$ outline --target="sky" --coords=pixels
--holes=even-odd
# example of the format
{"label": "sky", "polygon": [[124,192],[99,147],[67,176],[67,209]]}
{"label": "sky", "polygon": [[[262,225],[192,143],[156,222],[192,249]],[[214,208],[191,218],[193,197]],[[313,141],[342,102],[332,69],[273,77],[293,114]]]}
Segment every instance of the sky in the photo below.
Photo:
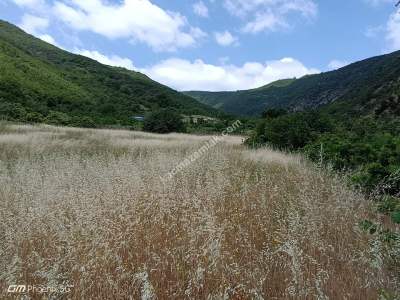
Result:
{"label": "sky", "polygon": [[395,51],[400,49],[400,10],[395,8],[396,0],[178,0],[0,0],[0,19],[8,21],[20,27],[27,32],[47,42],[71,52],[89,57],[107,65],[118,66],[144,73],[153,79],[178,90],[232,91],[259,87],[279,79],[301,77],[305,75],[333,70],[362,59]]}

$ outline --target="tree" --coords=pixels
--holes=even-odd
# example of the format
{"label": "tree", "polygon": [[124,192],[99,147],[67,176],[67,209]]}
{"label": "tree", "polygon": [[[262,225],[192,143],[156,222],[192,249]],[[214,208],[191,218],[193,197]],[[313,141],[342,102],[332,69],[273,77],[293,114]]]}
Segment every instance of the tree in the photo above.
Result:
{"label": "tree", "polygon": [[[26,109],[20,104],[18,103],[0,102],[0,116],[4,117],[9,120],[20,121],[25,121],[27,113]],[[0,101],[3,100],[0,97]]]}
{"label": "tree", "polygon": [[62,112],[54,111],[50,111],[45,121],[50,124],[61,126],[64,126],[71,125],[71,120],[70,116]]}
{"label": "tree", "polygon": [[173,110],[169,109],[162,109],[153,112],[146,116],[144,123],[143,130],[149,132],[165,134],[165,133],[178,132],[185,132],[186,130],[185,126],[180,115]]}
{"label": "tree", "polygon": [[262,113],[262,117],[268,119],[274,119],[287,114],[287,111],[283,109],[268,109]]}

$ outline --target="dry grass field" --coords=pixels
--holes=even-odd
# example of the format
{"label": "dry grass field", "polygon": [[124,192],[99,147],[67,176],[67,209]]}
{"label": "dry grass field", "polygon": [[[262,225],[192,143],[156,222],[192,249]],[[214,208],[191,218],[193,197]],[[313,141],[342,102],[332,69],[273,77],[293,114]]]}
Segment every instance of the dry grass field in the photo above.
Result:
{"label": "dry grass field", "polygon": [[[240,137],[228,137],[170,180],[165,180],[165,175],[185,158],[201,147],[210,137],[173,134],[162,136],[130,131],[106,130],[90,130],[1,124],[0,132],[0,299],[286,299],[377,299],[387,290],[398,290],[398,279],[391,265],[389,250],[380,239],[361,230],[359,224],[363,219],[379,220],[362,196],[346,187],[342,180],[309,164],[302,157],[275,152],[267,149],[252,151],[242,146]],[[7,293],[8,286],[13,284],[55,288],[51,291],[39,290],[23,294]],[[68,294],[55,289],[70,286]]]}

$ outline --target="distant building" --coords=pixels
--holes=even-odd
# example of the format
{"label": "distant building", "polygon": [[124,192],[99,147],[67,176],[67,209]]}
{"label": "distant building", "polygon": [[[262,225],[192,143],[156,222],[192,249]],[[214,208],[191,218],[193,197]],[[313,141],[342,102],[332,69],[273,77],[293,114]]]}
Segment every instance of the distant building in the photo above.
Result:
{"label": "distant building", "polygon": [[195,115],[187,116],[185,115],[183,119],[184,122],[187,123],[197,124],[202,122],[203,123],[215,123],[219,120],[218,119],[205,116],[199,115]]}

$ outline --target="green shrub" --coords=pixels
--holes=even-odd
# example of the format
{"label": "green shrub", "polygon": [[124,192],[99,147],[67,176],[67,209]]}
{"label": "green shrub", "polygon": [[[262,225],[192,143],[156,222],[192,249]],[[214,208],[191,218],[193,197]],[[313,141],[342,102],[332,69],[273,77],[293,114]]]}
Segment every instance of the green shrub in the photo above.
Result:
{"label": "green shrub", "polygon": [[73,126],[85,128],[96,128],[96,124],[92,118],[85,116],[83,117],[78,117],[74,118],[73,122]]}
{"label": "green shrub", "polygon": [[182,116],[173,110],[169,109],[163,109],[151,113],[146,116],[143,127],[143,130],[149,132],[165,134],[165,133],[178,132],[185,132],[186,130],[185,126],[182,120]]}
{"label": "green shrub", "polygon": [[36,123],[42,123],[44,120],[45,119],[42,114],[35,112],[31,112],[26,115],[26,120],[27,122]]}
{"label": "green shrub", "polygon": [[285,114],[281,111],[277,110],[270,110],[265,113],[266,119],[261,122],[257,127],[255,133],[251,138],[247,140],[246,144],[250,145],[269,144],[280,149],[297,150],[304,147],[318,138],[321,133],[329,131],[332,127],[330,119],[323,115],[313,112],[305,113]]}
{"label": "green shrub", "polygon": [[266,119],[274,119],[282,116],[287,114],[287,111],[283,109],[268,109],[262,113],[262,117]]}
{"label": "green shrub", "polygon": [[301,150],[312,160],[319,163],[329,164],[335,170],[352,172],[351,181],[368,193],[372,192],[381,194],[400,195],[400,123],[394,119],[376,119],[372,117],[354,118],[348,121],[330,117],[321,112],[297,113],[280,115],[279,111],[270,110],[263,115],[267,118],[260,121],[252,135],[245,143],[250,146],[257,146],[268,144],[276,148],[292,150]]}
{"label": "green shrub", "polygon": [[60,125],[64,126],[72,124],[71,123],[71,117],[68,115],[64,113],[56,111],[50,111],[49,115],[46,118],[46,123],[52,124],[55,125]]}
{"label": "green shrub", "polygon": [[361,171],[357,172],[356,174],[352,176],[352,181],[356,184],[366,189],[367,191],[372,192],[375,188],[379,188],[384,185],[385,180],[390,174],[388,170],[378,162],[373,162],[362,167]]}
{"label": "green shrub", "polygon": [[400,224],[400,210],[393,212],[391,214],[392,221],[397,224]]}
{"label": "green shrub", "polygon": [[368,232],[370,234],[375,234],[377,232],[378,228],[378,226],[372,222],[368,220],[363,220],[365,221],[361,221],[359,225],[362,230]]}
{"label": "green shrub", "polygon": [[400,211],[400,198],[392,197],[393,196],[384,195],[380,200],[378,204],[378,212],[385,214],[391,213],[396,211]]}
{"label": "green shrub", "polygon": [[390,196],[386,195],[387,196],[382,197],[379,202],[377,208],[378,212],[382,213],[383,214],[389,215],[394,223],[400,224],[400,198]]}
{"label": "green shrub", "polygon": [[8,120],[20,121],[24,121],[26,120],[27,112],[25,108],[20,104],[18,103],[0,102],[0,116]]}

